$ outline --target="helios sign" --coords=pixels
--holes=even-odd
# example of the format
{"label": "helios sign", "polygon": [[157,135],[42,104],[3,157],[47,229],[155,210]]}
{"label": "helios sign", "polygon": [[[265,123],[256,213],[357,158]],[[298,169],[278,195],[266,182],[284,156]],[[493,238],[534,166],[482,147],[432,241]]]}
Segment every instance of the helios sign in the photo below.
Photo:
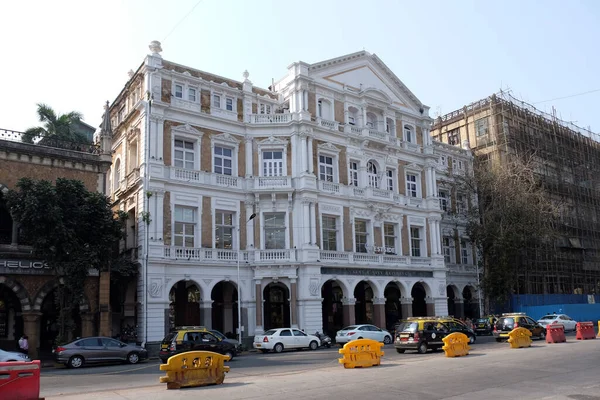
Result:
{"label": "helios sign", "polygon": [[8,259],[0,259],[0,274],[19,274],[42,275],[51,274],[51,270],[47,263],[43,261],[20,260]]}

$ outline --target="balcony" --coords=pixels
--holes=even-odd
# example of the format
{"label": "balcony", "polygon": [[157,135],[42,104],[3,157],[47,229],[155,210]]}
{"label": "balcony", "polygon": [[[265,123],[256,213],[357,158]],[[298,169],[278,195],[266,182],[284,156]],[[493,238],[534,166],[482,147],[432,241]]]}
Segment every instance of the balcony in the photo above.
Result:
{"label": "balcony", "polygon": [[475,274],[477,273],[477,269],[475,265],[463,264],[446,263],[446,267],[447,267],[449,272],[453,273],[464,274]]}
{"label": "balcony", "polygon": [[171,106],[199,113],[201,112],[201,106],[199,102],[194,102],[172,97],[171,100]]}
{"label": "balcony", "polygon": [[184,168],[171,167],[169,178],[173,180],[208,185],[231,188],[238,189],[242,189],[243,178],[232,176],[206,172],[202,171],[183,169]]}
{"label": "balcony", "polygon": [[139,182],[140,178],[140,172],[139,167],[134,169],[127,175],[126,180],[126,188],[130,188]]}
{"label": "balcony", "polygon": [[317,118],[316,120],[317,124],[318,125],[324,128],[333,130],[338,131],[339,129],[339,124],[337,121],[333,121],[327,120],[321,118]]}
{"label": "balcony", "polygon": [[284,124],[288,123],[292,121],[292,113],[282,113],[280,114],[250,114],[250,124]]}
{"label": "balcony", "polygon": [[281,262],[290,262],[296,260],[295,250],[289,249],[250,250],[242,250],[240,251],[228,249],[196,248],[172,246],[164,246],[163,253],[163,258],[180,261],[198,261],[220,263],[226,264],[237,263],[239,253],[240,257],[240,262],[263,263],[270,263],[274,261]]}
{"label": "balcony", "polygon": [[344,131],[345,133],[349,133],[357,135],[362,135],[363,129],[363,128],[355,126],[356,125],[346,124],[344,127]]}
{"label": "balcony", "polygon": [[413,152],[420,153],[422,152],[422,148],[419,144],[403,141],[401,142],[403,150],[404,149]]}
{"label": "balcony", "polygon": [[388,137],[389,137],[388,133],[379,131],[374,129],[368,129],[368,134],[370,138],[372,138],[384,141],[389,141]]}
{"label": "balcony", "polygon": [[319,186],[319,189],[326,192],[338,194],[340,193],[340,184],[326,181],[320,181],[318,182]]}
{"label": "balcony", "polygon": [[263,190],[286,189],[292,189],[291,177],[287,176],[277,176],[275,177],[258,177],[254,178],[254,190]]}
{"label": "balcony", "polygon": [[210,111],[211,115],[212,115],[226,119],[233,121],[238,121],[238,113],[234,111],[227,110],[211,106]]}
{"label": "balcony", "polygon": [[412,257],[397,255],[378,254],[368,253],[359,253],[335,251],[321,250],[320,253],[320,262],[325,264],[329,263],[338,264],[365,264],[375,266],[387,265],[416,266],[430,266],[432,262],[430,258],[422,257]]}

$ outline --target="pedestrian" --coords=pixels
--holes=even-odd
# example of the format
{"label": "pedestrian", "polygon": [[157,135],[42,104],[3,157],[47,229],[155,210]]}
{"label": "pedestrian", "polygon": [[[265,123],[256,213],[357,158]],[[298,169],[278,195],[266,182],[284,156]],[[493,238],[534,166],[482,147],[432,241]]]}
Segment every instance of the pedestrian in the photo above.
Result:
{"label": "pedestrian", "polygon": [[28,337],[27,335],[23,335],[19,340],[18,344],[19,344],[20,351],[25,354],[28,355]]}

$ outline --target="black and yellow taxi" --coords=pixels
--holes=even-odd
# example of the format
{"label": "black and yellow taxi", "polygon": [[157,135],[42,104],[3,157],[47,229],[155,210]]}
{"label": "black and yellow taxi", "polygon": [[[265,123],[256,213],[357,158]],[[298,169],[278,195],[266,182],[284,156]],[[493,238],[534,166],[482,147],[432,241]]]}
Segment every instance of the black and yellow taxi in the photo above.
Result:
{"label": "black and yellow taxi", "polygon": [[476,342],[476,334],[462,322],[450,316],[441,316],[437,317],[415,317],[402,320],[396,325],[394,345],[398,353],[403,353],[407,350],[415,350],[419,353],[424,354],[429,349],[436,351],[440,349],[444,344],[442,339],[449,334],[457,332],[464,333],[469,339],[470,343]]}
{"label": "black and yellow taxi", "polygon": [[189,351],[209,351],[227,355],[232,359],[237,355],[235,344],[220,338],[214,334],[207,328],[200,326],[180,326],[168,333],[162,341],[159,353],[159,357],[163,363],[166,363],[169,357],[181,353]]}
{"label": "black and yellow taxi", "polygon": [[532,318],[523,313],[504,313],[499,317],[494,326],[493,335],[498,343],[509,338],[508,334],[515,328],[522,327],[531,331],[532,337],[536,337],[540,339],[545,340],[546,331],[544,327],[537,322]]}

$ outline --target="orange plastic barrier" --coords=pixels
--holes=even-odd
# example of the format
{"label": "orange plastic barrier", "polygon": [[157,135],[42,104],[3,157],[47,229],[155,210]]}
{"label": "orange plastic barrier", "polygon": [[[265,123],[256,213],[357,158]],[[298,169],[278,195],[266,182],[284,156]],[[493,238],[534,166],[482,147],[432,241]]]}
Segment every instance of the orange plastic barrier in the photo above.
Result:
{"label": "orange plastic barrier", "polygon": [[40,361],[36,360],[31,362],[0,362],[0,399],[23,400],[38,400],[40,392]]}
{"label": "orange plastic barrier", "polygon": [[564,331],[564,325],[560,324],[550,324],[546,326],[546,343],[558,343],[567,342],[566,337]]}
{"label": "orange plastic barrier", "polygon": [[578,322],[576,326],[576,339],[579,340],[595,339],[596,337],[595,331],[594,328],[594,324],[591,322]]}

